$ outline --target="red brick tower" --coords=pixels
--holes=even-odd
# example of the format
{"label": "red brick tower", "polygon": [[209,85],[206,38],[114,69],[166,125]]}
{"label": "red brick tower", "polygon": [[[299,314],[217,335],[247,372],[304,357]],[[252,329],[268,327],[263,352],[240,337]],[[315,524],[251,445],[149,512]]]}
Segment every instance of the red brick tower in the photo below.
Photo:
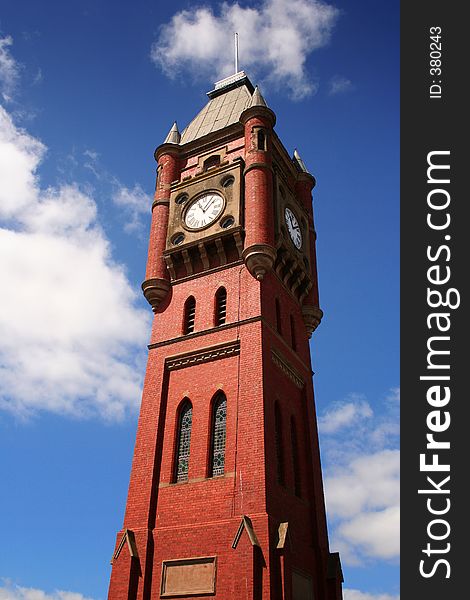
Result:
{"label": "red brick tower", "polygon": [[144,293],[155,313],[123,529],[117,535],[109,593],[109,600],[212,597],[223,600],[340,600],[342,575],[338,555],[329,553],[308,339],[323,315],[318,304],[314,228],[311,191],[315,183],[296,151],[292,159],[273,130],[275,115],[242,71],[216,84],[208,103],[180,135],[176,123],[155,153],[158,166]]}

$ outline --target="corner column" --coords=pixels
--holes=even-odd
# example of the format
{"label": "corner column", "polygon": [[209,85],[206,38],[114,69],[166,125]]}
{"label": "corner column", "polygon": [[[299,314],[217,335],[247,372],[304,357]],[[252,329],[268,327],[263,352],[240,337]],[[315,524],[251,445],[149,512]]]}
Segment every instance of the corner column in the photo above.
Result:
{"label": "corner column", "polygon": [[272,142],[272,129],[275,122],[275,114],[265,105],[256,105],[250,107],[243,112],[240,119],[245,128],[245,168],[244,172],[245,190],[245,248],[242,255],[249,272],[258,280],[262,280],[265,274],[272,268],[276,255],[274,237],[273,206]]}
{"label": "corner column", "polygon": [[300,199],[308,214],[309,240],[309,255],[311,268],[312,286],[304,300],[302,306],[302,313],[304,321],[309,337],[310,337],[321,321],[323,313],[319,306],[318,276],[317,271],[316,248],[316,234],[314,226],[312,199],[312,190],[315,185],[315,180],[313,176],[305,172],[301,172],[298,176],[296,183],[296,195]]}
{"label": "corner column", "polygon": [[155,158],[158,164],[157,172],[156,189],[152,206],[152,216],[145,281],[141,285],[145,297],[151,306],[153,311],[157,311],[158,307],[166,297],[170,288],[170,281],[168,271],[163,257],[163,253],[165,249],[169,215],[170,189],[171,183],[179,178],[180,173],[178,156],[179,152],[179,146],[171,143],[164,143],[155,150]]}

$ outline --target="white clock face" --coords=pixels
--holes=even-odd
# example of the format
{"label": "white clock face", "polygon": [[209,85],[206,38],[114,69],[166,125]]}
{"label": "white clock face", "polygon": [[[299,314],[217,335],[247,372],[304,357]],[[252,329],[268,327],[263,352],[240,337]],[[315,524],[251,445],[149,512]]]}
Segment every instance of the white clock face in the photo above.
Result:
{"label": "white clock face", "polygon": [[223,211],[224,207],[224,200],[219,194],[213,193],[207,193],[191,203],[185,214],[184,219],[185,225],[190,229],[200,229],[206,227],[217,219]]}
{"label": "white clock face", "polygon": [[300,226],[296,217],[292,210],[287,207],[285,209],[285,219],[288,231],[291,239],[296,248],[300,250],[302,246],[302,233],[300,229]]}

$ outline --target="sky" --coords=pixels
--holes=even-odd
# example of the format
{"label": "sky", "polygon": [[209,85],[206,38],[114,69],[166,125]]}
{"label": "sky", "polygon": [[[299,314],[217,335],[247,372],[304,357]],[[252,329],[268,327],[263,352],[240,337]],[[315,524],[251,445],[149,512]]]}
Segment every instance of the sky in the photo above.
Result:
{"label": "sky", "polygon": [[239,31],[240,63],[277,115],[276,131],[290,153],[296,148],[317,180],[314,196],[321,306],[325,315],[311,342],[331,550],[341,552],[346,600],[398,600],[399,449],[398,436],[399,390],[398,227],[399,207],[399,2],[272,0],[233,3],[85,0],[3,1],[0,8],[0,464],[2,531],[0,554],[0,600],[105,600],[115,539],[123,520],[152,312],[139,292],[145,269],[150,210],[155,182],[154,148],[162,142],[175,119],[182,129],[203,106],[215,81],[233,72],[233,31]]}

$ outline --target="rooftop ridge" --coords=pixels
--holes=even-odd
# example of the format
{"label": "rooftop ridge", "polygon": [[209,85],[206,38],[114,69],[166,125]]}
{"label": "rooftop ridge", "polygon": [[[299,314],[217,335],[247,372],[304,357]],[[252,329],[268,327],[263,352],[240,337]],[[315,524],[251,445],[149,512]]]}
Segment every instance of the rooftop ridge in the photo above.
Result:
{"label": "rooftop ridge", "polygon": [[246,85],[252,95],[254,91],[254,87],[245,72],[243,70],[236,73],[218,81],[214,85],[214,89],[206,93],[211,99],[231,89],[238,87],[242,85]]}

